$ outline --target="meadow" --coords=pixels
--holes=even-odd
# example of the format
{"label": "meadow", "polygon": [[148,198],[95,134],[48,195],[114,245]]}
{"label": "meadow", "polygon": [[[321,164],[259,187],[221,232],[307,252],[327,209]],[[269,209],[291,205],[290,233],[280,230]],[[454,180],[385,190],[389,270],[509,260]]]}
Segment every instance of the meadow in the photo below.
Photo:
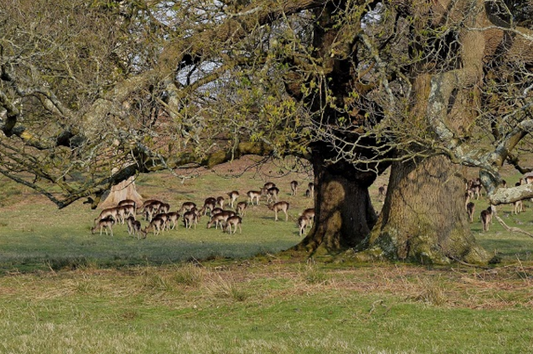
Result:
{"label": "meadow", "polygon": [[[243,193],[258,188],[269,179],[279,186],[281,199],[291,202],[289,222],[275,220],[265,204],[249,208],[243,222],[243,232],[230,235],[219,230],[205,228],[206,218],[202,219],[197,229],[187,230],[183,227],[141,240],[129,236],[124,225],[116,225],[114,237],[90,233],[90,228],[98,212],[79,202],[62,210],[31,191],[0,177],[0,336],[0,353],[499,353],[525,353],[533,349],[533,259],[533,238],[507,231],[496,222],[488,232],[483,232],[477,216],[471,230],[487,250],[501,258],[502,263],[488,267],[470,267],[457,264],[445,267],[431,267],[400,263],[377,263],[322,262],[289,252],[279,253],[300,242],[295,218],[313,202],[303,194],[311,176],[304,170],[288,172],[287,166],[271,165],[262,169],[251,168],[238,175],[243,166],[230,164],[211,171],[188,170],[179,172],[181,179],[166,173],[139,176],[136,187],[145,198],[160,197],[176,209],[186,199],[201,203],[205,197],[223,195],[234,188]],[[533,231],[531,208],[517,216],[511,214],[511,206],[502,206],[497,212],[507,224]],[[382,206],[377,199],[377,186],[387,182],[384,175],[371,190],[376,208]],[[301,186],[297,196],[290,196],[289,181],[299,180]],[[487,202],[476,200],[477,215]],[[510,175],[507,183],[514,183],[518,176]]]}

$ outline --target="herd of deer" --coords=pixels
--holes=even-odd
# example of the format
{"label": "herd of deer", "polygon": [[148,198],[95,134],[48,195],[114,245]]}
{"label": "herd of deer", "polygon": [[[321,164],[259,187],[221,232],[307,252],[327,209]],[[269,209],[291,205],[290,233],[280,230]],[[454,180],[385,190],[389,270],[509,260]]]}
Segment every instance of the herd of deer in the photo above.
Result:
{"label": "herd of deer", "polygon": [[[475,209],[475,205],[471,200],[475,198],[477,201],[482,195],[482,186],[480,178],[468,180],[466,185],[465,200],[465,206],[470,222],[474,222]],[[483,227],[483,231],[489,231],[490,224],[493,224],[493,218],[496,214],[497,210],[495,206],[491,204],[485,209],[480,212],[480,219]],[[513,203],[513,207],[510,213],[517,215],[524,211],[524,205],[522,200],[519,200]],[[533,176],[526,176],[520,179],[515,185],[516,186],[533,183]],[[504,179],[502,182],[502,187],[506,189],[507,184]]]}
{"label": "herd of deer", "polygon": [[[188,229],[196,228],[202,215],[209,217],[206,228],[214,227],[230,234],[236,233],[238,229],[242,234],[242,220],[249,205],[259,205],[261,199],[265,197],[268,208],[274,212],[274,220],[278,222],[278,213],[283,212],[285,216],[285,222],[290,218],[288,212],[290,204],[286,201],[279,201],[279,189],[273,182],[266,182],[260,190],[251,190],[246,193],[247,201],[236,202],[241,194],[236,189],[228,193],[228,204],[223,196],[205,198],[202,208],[198,208],[195,202],[185,201],[177,211],[170,211],[170,205],[157,199],[145,200],[140,208],[133,200],[122,200],[114,207],[103,209],[94,222],[94,227],[90,230],[93,234],[98,231],[102,236],[102,232],[109,233],[113,236],[113,226],[119,223],[127,225],[129,235],[145,239],[149,232],[158,235],[163,231],[177,228],[178,220],[182,219],[184,227]],[[297,221],[300,236],[313,224],[315,213],[313,208],[303,210]],[[291,196],[296,196],[299,185],[297,181],[290,181]],[[304,196],[314,198],[314,184],[310,182]],[[137,218],[138,214],[149,223],[142,229],[141,222]],[[225,205],[232,209],[224,209]]]}

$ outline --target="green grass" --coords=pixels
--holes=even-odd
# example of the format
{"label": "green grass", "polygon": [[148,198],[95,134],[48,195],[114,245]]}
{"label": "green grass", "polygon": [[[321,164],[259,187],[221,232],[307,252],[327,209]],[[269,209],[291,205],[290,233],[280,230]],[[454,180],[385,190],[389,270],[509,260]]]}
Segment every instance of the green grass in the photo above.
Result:
{"label": "green grass", "polygon": [[[201,178],[180,180],[163,173],[141,177],[137,182],[139,192],[148,198],[158,197],[170,203],[173,210],[188,199],[200,204],[205,197],[222,195],[236,188],[243,194],[250,189],[257,189],[268,179],[279,184],[283,198],[291,203],[290,222],[274,222],[272,213],[264,204],[250,209],[244,220],[242,234],[228,235],[214,229],[205,229],[205,217],[196,230],[177,229],[141,241],[128,236],[125,225],[116,225],[114,237],[89,233],[92,222],[98,213],[79,202],[61,211],[42,198],[3,179],[0,200],[0,329],[0,353],[525,353],[533,347],[532,308],[533,269],[531,254],[533,239],[521,234],[510,233],[495,222],[489,232],[482,232],[478,218],[472,225],[472,231],[485,249],[503,258],[503,264],[487,269],[464,267],[427,268],[405,264],[320,264],[277,251],[288,249],[300,240],[295,222],[299,213],[311,204],[301,187],[298,197],[289,196],[289,180],[296,179],[307,185],[306,174],[279,175],[276,168],[268,177],[252,169],[240,177],[227,178],[228,169],[208,174]],[[532,231],[530,209],[518,216],[510,215],[510,206],[503,206],[498,211],[506,223]],[[487,202],[476,200],[477,216]],[[372,198],[378,197],[376,189],[371,187]]]}

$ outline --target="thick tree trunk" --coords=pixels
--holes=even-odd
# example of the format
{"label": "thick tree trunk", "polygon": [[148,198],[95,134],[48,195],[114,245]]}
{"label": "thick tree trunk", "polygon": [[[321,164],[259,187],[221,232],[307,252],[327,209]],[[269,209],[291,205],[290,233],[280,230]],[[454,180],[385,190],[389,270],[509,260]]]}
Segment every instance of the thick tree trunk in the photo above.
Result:
{"label": "thick tree trunk", "polygon": [[116,206],[120,201],[127,199],[134,200],[138,206],[142,205],[143,199],[136,189],[134,176],[127,179],[111,187],[109,195],[100,203],[99,207],[103,209]]}
{"label": "thick tree trunk", "polygon": [[366,238],[377,220],[377,216],[371,203],[368,188],[375,179],[375,173],[366,173],[356,170],[353,165],[345,162],[330,164],[324,161],[324,155],[317,152],[312,160],[315,179],[315,223],[309,234],[295,248],[300,250],[304,249],[311,252],[323,249],[330,253],[335,253],[347,248],[356,246]]}
{"label": "thick tree trunk", "polygon": [[366,249],[359,255],[364,258],[369,255],[398,260],[409,260],[422,263],[443,264],[456,260],[472,263],[484,263],[488,260],[486,252],[479,246],[471,233],[464,206],[464,181],[454,165],[446,157],[438,156],[421,161],[400,162],[393,164],[384,208],[374,229],[365,243]]}

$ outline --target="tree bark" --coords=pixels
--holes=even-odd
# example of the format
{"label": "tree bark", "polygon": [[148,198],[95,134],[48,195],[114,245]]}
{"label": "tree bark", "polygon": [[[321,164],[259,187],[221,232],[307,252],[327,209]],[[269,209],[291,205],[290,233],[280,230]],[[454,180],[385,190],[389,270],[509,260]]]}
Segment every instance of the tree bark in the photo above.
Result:
{"label": "tree bark", "polygon": [[315,195],[315,224],[310,232],[295,249],[313,252],[322,249],[329,253],[336,253],[359,244],[366,238],[377,220],[376,212],[372,206],[368,188],[374,182],[376,175],[372,172],[363,172],[358,170],[351,164],[347,162],[328,163],[325,159],[325,153],[319,149],[315,149],[311,160],[314,171]]}
{"label": "tree bark", "polygon": [[455,260],[471,263],[484,263],[489,260],[486,252],[478,245],[470,230],[464,206],[464,182],[456,167],[446,157],[437,156],[420,161],[398,162],[393,164],[384,208],[374,229],[364,244],[366,250],[361,253],[359,257],[374,256],[390,259],[414,261],[426,264],[445,264]]}

